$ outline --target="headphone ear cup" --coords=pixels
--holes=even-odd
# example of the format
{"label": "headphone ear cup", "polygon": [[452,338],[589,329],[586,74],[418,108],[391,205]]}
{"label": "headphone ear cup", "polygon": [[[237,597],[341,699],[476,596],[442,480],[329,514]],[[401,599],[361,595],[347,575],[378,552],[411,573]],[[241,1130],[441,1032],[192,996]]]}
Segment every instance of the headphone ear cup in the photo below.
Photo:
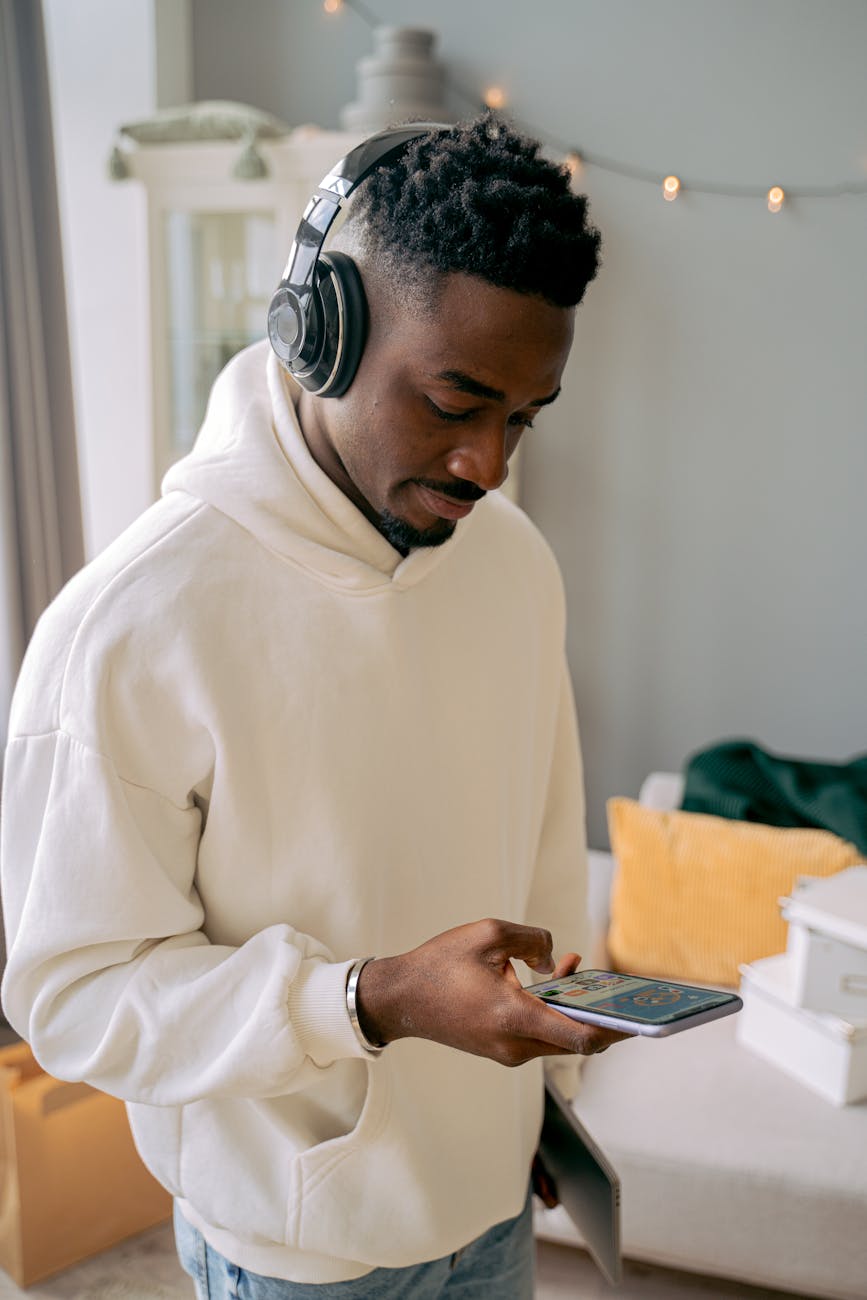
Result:
{"label": "headphone ear cup", "polygon": [[368,326],[368,306],[359,270],[352,258],[337,250],[319,255],[317,268],[323,315],[323,347],[315,375],[310,377],[318,385],[312,390],[320,397],[337,397],[346,392],[356,374],[366,341]]}

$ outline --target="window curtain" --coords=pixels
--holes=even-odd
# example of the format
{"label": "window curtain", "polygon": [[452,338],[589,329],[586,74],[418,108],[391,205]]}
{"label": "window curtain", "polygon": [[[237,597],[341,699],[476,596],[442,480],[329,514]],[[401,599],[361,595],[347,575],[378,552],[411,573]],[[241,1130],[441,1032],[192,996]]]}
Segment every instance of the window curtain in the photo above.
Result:
{"label": "window curtain", "polygon": [[[0,0],[0,774],[7,735],[9,704],[24,649],[41,612],[70,575],[82,565],[84,559],[70,364],[43,19],[39,0]],[[5,943],[0,926],[0,970],[5,964]]]}
{"label": "window curtain", "polygon": [[34,0],[0,0],[0,754],[5,746],[10,698],[26,643],[42,610],[84,560],[71,376],[42,5]]}

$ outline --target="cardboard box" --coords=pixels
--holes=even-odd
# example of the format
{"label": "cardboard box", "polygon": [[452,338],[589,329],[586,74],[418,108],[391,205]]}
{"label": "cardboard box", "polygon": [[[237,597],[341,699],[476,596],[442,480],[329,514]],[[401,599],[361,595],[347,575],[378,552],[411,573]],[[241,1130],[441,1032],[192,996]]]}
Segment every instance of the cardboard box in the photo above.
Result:
{"label": "cardboard box", "polygon": [[42,1071],[24,1042],[0,1049],[0,1264],[22,1287],[41,1280],[171,1216],[172,1198],[147,1171],[135,1148],[123,1103],[84,1084],[60,1082]]}
{"label": "cardboard box", "polygon": [[805,1010],[793,1004],[794,970],[790,955],[786,953],[742,966],[741,995],[745,1006],[737,1018],[737,1040],[834,1104],[840,1106],[867,1098],[867,1025],[854,1025],[837,1016]]}
{"label": "cardboard box", "polygon": [[867,866],[855,866],[828,878],[802,878],[790,897],[781,901],[783,918],[789,923],[787,947],[794,976],[791,991],[792,1003],[810,1010],[835,1014],[853,1023],[867,1020]]}

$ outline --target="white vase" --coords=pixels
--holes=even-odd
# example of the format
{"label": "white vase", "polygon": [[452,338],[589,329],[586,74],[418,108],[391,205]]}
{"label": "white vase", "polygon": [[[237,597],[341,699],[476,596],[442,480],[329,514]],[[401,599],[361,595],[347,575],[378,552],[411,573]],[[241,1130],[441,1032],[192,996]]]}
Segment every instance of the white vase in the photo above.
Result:
{"label": "white vase", "polygon": [[341,123],[346,130],[371,133],[397,123],[415,120],[448,121],[444,101],[444,68],[432,55],[437,34],[427,29],[392,27],[381,27],[374,30],[374,53],[358,60],[358,100],[341,110]]}

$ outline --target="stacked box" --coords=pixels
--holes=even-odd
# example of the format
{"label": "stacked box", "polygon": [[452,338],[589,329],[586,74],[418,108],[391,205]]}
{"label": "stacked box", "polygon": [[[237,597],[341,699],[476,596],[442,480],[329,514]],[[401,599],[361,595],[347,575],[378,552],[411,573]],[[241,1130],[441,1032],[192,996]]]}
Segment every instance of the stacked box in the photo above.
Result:
{"label": "stacked box", "polygon": [[786,953],[741,966],[744,1008],[738,1019],[737,1040],[838,1106],[867,1099],[867,866],[854,866],[825,879],[802,878],[791,897],[781,900],[783,915],[789,925]]}
{"label": "stacked box", "polygon": [[855,866],[826,879],[803,878],[790,897],[782,901],[782,914],[789,924],[788,947],[795,975],[794,999],[796,1004],[810,1010],[833,1013],[854,1022],[867,1021],[867,866]]}
{"label": "stacked box", "polygon": [[835,1015],[807,1010],[794,1004],[795,972],[789,953],[743,965],[741,990],[744,1006],[737,1019],[737,1037],[738,1041],[838,1106],[857,1102],[867,1097],[867,1025],[855,1025]]}

